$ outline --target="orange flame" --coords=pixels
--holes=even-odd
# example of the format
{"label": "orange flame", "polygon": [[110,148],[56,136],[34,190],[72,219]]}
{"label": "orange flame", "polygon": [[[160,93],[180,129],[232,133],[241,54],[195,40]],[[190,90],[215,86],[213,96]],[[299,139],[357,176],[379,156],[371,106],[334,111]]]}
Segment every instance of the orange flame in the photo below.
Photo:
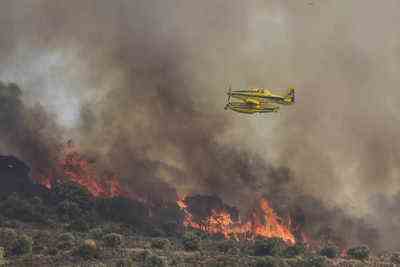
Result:
{"label": "orange flame", "polygon": [[[61,173],[62,178],[66,177],[73,182],[85,187],[94,197],[103,197],[126,196],[127,194],[122,188],[117,176],[112,174],[107,174],[99,179],[98,175],[95,170],[93,165],[81,155],[75,145],[70,141],[63,148],[61,159],[58,161],[57,166]],[[36,178],[36,180],[44,186],[50,189],[55,178],[54,174],[50,174],[46,176]]]}
{"label": "orange flame", "polygon": [[269,238],[276,237],[280,238],[289,244],[294,244],[296,241],[294,236],[287,225],[286,227],[281,221],[281,220],[269,204],[266,199],[262,198],[259,202],[259,206],[257,211],[255,210],[251,212],[246,221],[242,222],[240,221],[236,222],[232,220],[231,215],[226,211],[218,211],[213,210],[211,215],[205,220],[205,223],[198,223],[193,220],[193,215],[187,210],[187,206],[184,200],[178,200],[177,203],[184,212],[185,216],[184,221],[185,226],[190,227],[204,231],[210,234],[222,234],[227,238],[231,236],[238,238],[244,237],[247,238],[253,238],[257,236],[265,237]]}

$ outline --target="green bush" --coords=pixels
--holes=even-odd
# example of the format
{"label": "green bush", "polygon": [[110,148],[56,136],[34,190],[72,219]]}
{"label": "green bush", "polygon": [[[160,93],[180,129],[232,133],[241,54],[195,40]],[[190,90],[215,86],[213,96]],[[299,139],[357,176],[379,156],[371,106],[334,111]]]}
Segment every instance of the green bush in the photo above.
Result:
{"label": "green bush", "polygon": [[106,234],[103,238],[103,240],[106,246],[111,247],[117,247],[121,245],[123,241],[123,239],[122,235],[114,233],[108,233],[110,234]]}
{"label": "green bush", "polygon": [[80,220],[76,220],[69,224],[71,225],[68,226],[68,230],[72,231],[83,232],[87,232],[90,228],[90,226],[88,222],[82,219],[78,219]]}
{"label": "green bush", "polygon": [[161,257],[153,254],[149,254],[151,255],[146,256],[144,263],[144,267],[163,267],[167,266],[165,261],[164,258]]}
{"label": "green bush", "polygon": [[99,227],[94,228],[90,229],[88,234],[90,238],[97,239],[101,239],[103,237],[104,233],[103,229]]}
{"label": "green bush", "polygon": [[286,259],[286,262],[289,267],[305,267],[306,265],[305,260],[301,257],[296,257],[294,258]]}
{"label": "green bush", "polygon": [[217,242],[217,248],[219,252],[224,253],[228,253],[235,252],[235,251],[237,247],[237,242],[236,242],[233,240],[224,240]]}
{"label": "green bush", "polygon": [[187,232],[183,235],[182,239],[182,243],[185,249],[193,251],[194,250],[198,250],[200,247],[200,238],[193,232]]}
{"label": "green bush", "polygon": [[288,257],[293,257],[301,255],[305,253],[306,249],[305,245],[302,243],[297,243],[291,246],[287,247],[284,253],[285,256]]}
{"label": "green bush", "polygon": [[255,263],[255,267],[289,267],[289,266],[284,259],[278,257],[266,256],[264,257],[259,257],[257,258]]}
{"label": "green bush", "polygon": [[32,252],[32,248],[33,242],[32,238],[24,234],[20,235],[22,236],[19,236],[12,250],[12,254],[14,255],[18,255],[31,254]]}
{"label": "green bush", "polygon": [[321,249],[320,254],[321,256],[325,256],[331,259],[336,258],[339,256],[340,252],[339,248],[337,246],[333,245],[328,245]]}
{"label": "green bush", "polygon": [[115,197],[113,198],[99,198],[96,200],[97,208],[98,213],[105,219],[110,220],[116,222],[121,222],[136,226],[136,227],[140,229],[150,226],[146,222],[146,218],[148,217],[148,213],[147,209],[143,203],[137,201],[122,197]]}
{"label": "green bush", "polygon": [[47,209],[42,209],[41,206],[36,206],[32,205],[30,200],[17,194],[18,193],[13,193],[4,200],[0,202],[0,211],[2,215],[8,218],[26,222],[45,222],[46,216],[42,215],[42,211]]}
{"label": "green bush", "polygon": [[347,254],[349,257],[354,259],[363,261],[368,259],[369,257],[370,250],[369,249],[367,246],[364,245],[362,246],[355,247],[348,249]]}
{"label": "green bush", "polygon": [[57,204],[57,211],[59,215],[60,216],[61,216],[63,220],[69,221],[70,220],[74,220],[78,219],[82,217],[83,211],[80,207],[78,203],[68,200],[64,200]]}
{"label": "green bush", "polygon": [[305,259],[304,267],[327,267],[327,262],[325,257],[321,256],[312,256]]}
{"label": "green bush", "polygon": [[66,232],[68,233],[61,233],[63,234],[59,235],[58,240],[60,242],[71,242],[75,241],[75,237],[72,233]]}
{"label": "green bush", "polygon": [[255,265],[255,267],[277,267],[276,259],[272,257],[266,256],[267,257],[263,257],[257,258]]}
{"label": "green bush", "polygon": [[155,238],[151,240],[151,248],[158,249],[169,249],[171,247],[171,243],[168,239],[160,238]]}
{"label": "green bush", "polygon": [[2,247],[0,247],[0,267],[3,261],[4,261],[5,253],[5,249]]}
{"label": "green bush", "polygon": [[282,254],[285,248],[285,244],[283,240],[278,238],[272,238],[270,239],[260,239],[256,240],[253,248],[255,257],[256,256],[277,256]]}
{"label": "green bush", "polygon": [[76,254],[82,257],[87,259],[94,258],[98,257],[98,249],[97,245],[95,241],[90,239],[86,239],[88,240],[84,240],[84,241],[79,247],[76,252]]}
{"label": "green bush", "polygon": [[14,229],[8,228],[0,228],[0,246],[4,248],[7,255],[10,254],[15,245],[18,238],[18,234],[17,233]]}
{"label": "green bush", "polygon": [[208,258],[204,263],[203,261],[204,266],[211,267],[228,267],[226,266],[233,267],[241,267],[241,266],[237,259],[233,258],[229,256],[223,255],[218,255],[220,256],[212,257]]}

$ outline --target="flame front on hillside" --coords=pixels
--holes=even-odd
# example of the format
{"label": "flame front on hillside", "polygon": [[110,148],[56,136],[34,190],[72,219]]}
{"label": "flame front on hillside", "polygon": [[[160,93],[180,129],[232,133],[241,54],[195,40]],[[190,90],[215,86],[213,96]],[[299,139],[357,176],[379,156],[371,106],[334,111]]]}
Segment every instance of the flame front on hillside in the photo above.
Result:
{"label": "flame front on hillside", "polygon": [[211,214],[201,223],[195,221],[193,216],[189,211],[187,205],[183,199],[177,201],[177,203],[183,210],[185,214],[184,223],[185,227],[190,227],[201,230],[210,234],[223,234],[226,238],[230,237],[251,239],[257,237],[257,236],[269,238],[275,237],[280,238],[289,244],[293,244],[297,241],[290,230],[290,226],[285,226],[265,198],[261,198],[258,204],[258,206],[253,209],[245,221],[238,220],[238,221],[233,220],[231,214],[225,210],[220,211],[212,210]]}
{"label": "flame front on hillside", "polygon": [[[177,202],[178,206],[184,211],[184,226],[198,229],[210,234],[222,234],[225,238],[232,237],[237,238],[252,239],[256,237],[263,237],[270,238],[275,237],[280,238],[289,244],[294,244],[296,241],[294,234],[290,231],[290,222],[286,226],[273,209],[265,198],[261,198],[255,206],[249,213],[243,221],[238,218],[234,218],[229,211],[222,208],[214,209],[200,221],[196,220],[188,207],[185,199],[179,199]],[[94,165],[91,163],[80,154],[79,150],[72,142],[68,142],[64,147],[61,155],[56,167],[57,171],[62,178],[66,178],[71,181],[85,188],[95,197],[109,197],[122,196],[138,200],[133,194],[129,194],[123,189],[117,176],[113,174],[106,174],[99,178]],[[51,174],[34,177],[38,182],[50,189],[57,178],[61,178]]]}

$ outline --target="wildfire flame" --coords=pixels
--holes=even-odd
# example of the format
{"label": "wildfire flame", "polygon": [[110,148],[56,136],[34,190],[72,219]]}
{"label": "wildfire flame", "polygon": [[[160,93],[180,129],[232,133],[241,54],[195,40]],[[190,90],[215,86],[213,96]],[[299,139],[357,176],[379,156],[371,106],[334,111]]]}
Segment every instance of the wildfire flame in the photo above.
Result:
{"label": "wildfire flame", "polygon": [[[177,202],[178,206],[184,211],[184,226],[201,230],[210,234],[222,234],[225,238],[232,237],[238,239],[243,238],[252,239],[258,236],[269,238],[277,237],[289,244],[293,244],[297,242],[290,228],[290,221],[286,226],[282,221],[265,198],[261,198],[256,206],[248,215],[244,221],[238,220],[234,220],[229,212],[225,210],[212,210],[210,215],[200,222],[196,222],[193,215],[189,211],[188,207],[184,199],[179,199]],[[136,198],[133,194],[128,194],[122,187],[117,176],[113,174],[106,174],[100,177],[96,171],[95,166],[82,156],[76,146],[70,140],[64,147],[60,158],[57,163],[57,171],[61,177],[64,177],[84,187],[95,197],[105,197],[124,196],[132,198]],[[56,176],[52,174],[47,175],[36,176],[36,180],[43,185],[50,189],[54,182]]]}
{"label": "wildfire flame", "polygon": [[190,227],[204,231],[210,234],[222,234],[227,238],[231,236],[238,238],[244,237],[247,238],[252,238],[259,236],[269,238],[276,237],[280,238],[289,244],[294,244],[296,240],[290,229],[290,224],[286,227],[265,198],[261,198],[258,204],[258,209],[251,212],[250,214],[244,222],[240,221],[233,221],[231,215],[226,211],[219,211],[213,210],[210,216],[206,218],[205,222],[201,223],[194,221],[193,216],[188,210],[187,204],[181,199],[176,202],[184,212],[185,216],[184,221],[185,226]]}
{"label": "wildfire flame", "polygon": [[[104,197],[127,196],[127,192],[123,190],[121,185],[117,176],[113,174],[105,174],[101,177],[99,177],[93,165],[81,155],[77,147],[70,141],[69,141],[63,148],[61,157],[57,163],[57,169],[61,172],[60,176],[68,178],[71,181],[80,185],[88,190],[94,197]],[[56,178],[53,173],[47,175],[38,177],[35,179],[44,186],[51,189],[53,183]]]}

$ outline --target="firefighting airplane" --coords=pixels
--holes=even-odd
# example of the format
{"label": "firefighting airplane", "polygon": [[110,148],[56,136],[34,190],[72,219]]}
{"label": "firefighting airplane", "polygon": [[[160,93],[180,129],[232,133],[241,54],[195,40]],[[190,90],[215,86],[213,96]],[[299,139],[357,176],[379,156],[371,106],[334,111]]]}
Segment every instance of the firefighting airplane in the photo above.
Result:
{"label": "firefighting airplane", "polygon": [[[232,91],[230,87],[228,93],[228,102],[225,107],[225,109],[230,109],[237,112],[250,114],[259,113],[266,113],[277,112],[279,111],[279,107],[273,104],[290,105],[295,102],[295,88],[289,88],[286,95],[273,94],[270,90],[258,88],[246,90],[236,90]],[[233,102],[230,101],[231,97],[240,100]]]}

